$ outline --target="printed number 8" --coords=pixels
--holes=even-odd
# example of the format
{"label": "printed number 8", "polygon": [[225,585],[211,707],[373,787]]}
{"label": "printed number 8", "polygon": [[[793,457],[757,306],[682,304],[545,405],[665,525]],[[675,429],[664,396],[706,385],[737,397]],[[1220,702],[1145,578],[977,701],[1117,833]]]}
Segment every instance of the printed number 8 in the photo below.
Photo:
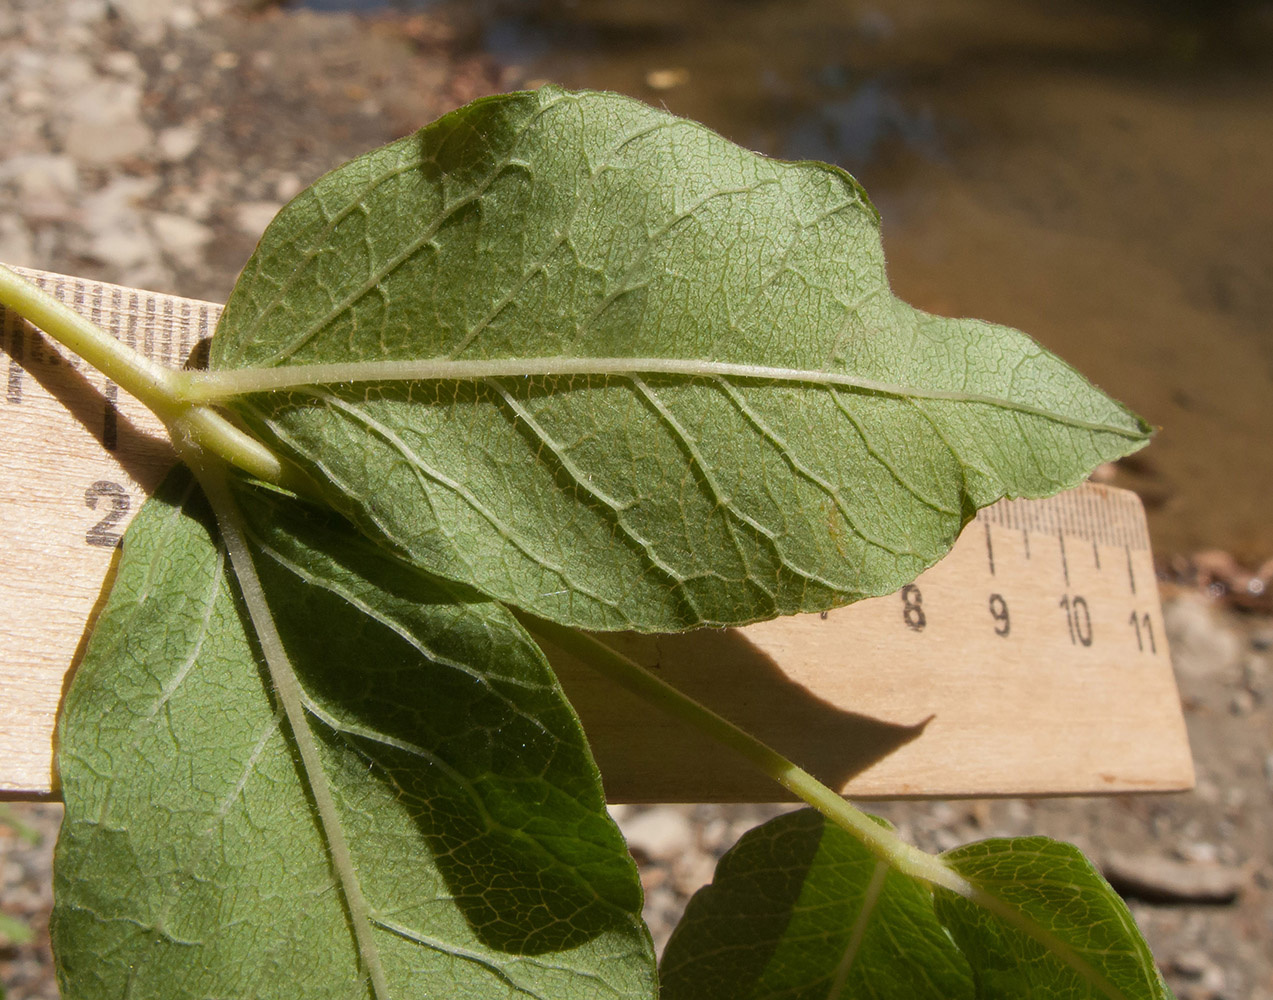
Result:
{"label": "printed number 8", "polygon": [[926,626],[926,617],[922,604],[922,593],[916,585],[911,584],[902,588],[901,593],[903,601],[903,616],[905,623],[910,630],[919,631]]}

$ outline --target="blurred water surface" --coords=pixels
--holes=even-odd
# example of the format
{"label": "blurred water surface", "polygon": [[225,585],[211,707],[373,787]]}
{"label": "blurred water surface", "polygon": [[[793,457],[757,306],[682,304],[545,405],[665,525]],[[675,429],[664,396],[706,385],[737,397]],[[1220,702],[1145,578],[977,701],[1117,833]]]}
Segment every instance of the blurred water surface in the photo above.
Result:
{"label": "blurred water surface", "polygon": [[444,10],[457,20],[470,44],[519,69],[527,81],[619,90],[704,122],[742,144],[773,156],[837,161],[862,180],[882,213],[892,283],[902,298],[936,313],[979,316],[1025,329],[1163,429],[1153,445],[1118,470],[1118,482],[1138,488],[1146,499],[1159,555],[1223,546],[1251,564],[1273,557],[1273,448],[1273,33],[1273,3],[1166,3],[987,0],[903,0],[878,4],[833,0],[701,0],[680,6],[656,0],[413,0],[312,0],[307,6],[367,10]]}

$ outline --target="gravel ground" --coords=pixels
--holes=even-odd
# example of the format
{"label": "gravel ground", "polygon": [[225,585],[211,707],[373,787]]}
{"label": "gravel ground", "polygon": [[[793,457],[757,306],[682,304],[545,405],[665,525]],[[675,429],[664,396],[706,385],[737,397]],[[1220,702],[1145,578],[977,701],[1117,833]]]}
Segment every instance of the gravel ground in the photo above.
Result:
{"label": "gravel ground", "polygon": [[[421,16],[360,22],[346,16],[252,11],[224,0],[8,0],[0,18],[0,260],[221,300],[265,225],[282,203],[325,170],[475,97],[518,84],[517,75],[469,48],[447,23]],[[1268,830],[1273,826],[1273,618],[1239,612],[1222,599],[1182,589],[1167,594],[1170,636],[1200,779],[1197,790],[1187,795],[1055,800],[1010,800],[880,804],[877,808],[924,848],[939,849],[986,836],[1043,833],[1075,842],[1097,860],[1126,895],[1173,987],[1183,999],[1273,1000],[1273,848]],[[0,804],[0,982],[12,1000],[56,997],[47,942],[51,852],[60,816],[58,805]],[[710,879],[715,860],[743,832],[786,806],[698,806],[614,807],[642,867],[649,919],[660,947],[692,891]]]}

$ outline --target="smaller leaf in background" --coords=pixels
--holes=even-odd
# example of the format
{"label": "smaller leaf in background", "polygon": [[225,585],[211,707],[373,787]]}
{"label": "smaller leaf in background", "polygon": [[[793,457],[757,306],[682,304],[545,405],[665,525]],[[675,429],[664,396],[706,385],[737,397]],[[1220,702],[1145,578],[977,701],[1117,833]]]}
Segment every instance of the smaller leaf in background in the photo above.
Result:
{"label": "smaller leaf in background", "polygon": [[668,944],[661,966],[663,1000],[810,1000],[843,997],[950,1000],[974,997],[968,966],[936,919],[929,889],[880,862],[853,837],[811,809],[785,814],[747,833],[719,862],[714,881],[694,896]]}
{"label": "smaller leaf in background", "polygon": [[986,840],[945,852],[941,859],[993,903],[991,908],[942,889],[936,890],[935,902],[938,915],[972,965],[979,1000],[1016,1000],[1024,996],[1063,1000],[1162,1000],[1172,997],[1126,905],[1076,847],[1041,837]]}
{"label": "smaller leaf in background", "polygon": [[34,827],[20,819],[10,803],[0,802],[0,825],[9,827],[19,839],[29,846],[34,846],[39,844],[42,838],[40,831]]}
{"label": "smaller leaf in background", "polygon": [[[581,728],[538,649],[504,608],[389,559],[330,515],[305,511],[294,502],[240,490],[253,561],[296,676],[321,774],[309,771],[274,691],[241,593],[204,503],[182,472],[147,503],[128,532],[115,585],[67,697],[59,734],[59,764],[67,812],[55,859],[56,903],[51,923],[63,995],[76,1000],[208,997],[362,1000],[373,995],[366,970],[384,970],[379,1000],[414,998],[649,998],[656,992],[653,948],[639,917],[641,896],[636,870],[609,815]],[[320,779],[330,792],[350,860],[337,862],[311,792]]]}
{"label": "smaller leaf in background", "polygon": [[[30,927],[20,920],[0,911],[0,947],[7,947],[27,944],[33,940],[34,934]],[[0,997],[4,996],[0,990]]]}

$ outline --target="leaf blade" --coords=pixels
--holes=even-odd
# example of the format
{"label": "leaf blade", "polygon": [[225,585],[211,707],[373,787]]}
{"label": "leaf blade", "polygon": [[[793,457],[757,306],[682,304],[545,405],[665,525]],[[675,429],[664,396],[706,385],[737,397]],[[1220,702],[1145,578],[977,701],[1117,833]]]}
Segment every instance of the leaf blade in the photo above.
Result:
{"label": "leaf blade", "polygon": [[[548,90],[482,100],[329,175],[280,213],[236,288],[213,343],[216,369],[319,364],[364,382],[250,395],[231,401],[245,419],[315,475],[333,501],[366,531],[432,569],[539,615],[579,627],[672,630],[820,609],[899,587],[945,552],[974,509],[1005,495],[1042,495],[1077,483],[1092,466],[1143,444],[1148,428],[1022,335],[990,324],[925,317],[892,297],[885,280],[877,217],[857,182],[835,167],[764,160],[695,125],[616,96]],[[539,373],[523,379],[507,374],[528,360]]]}
{"label": "leaf blade", "polygon": [[942,860],[974,886],[983,901],[965,899],[941,888],[936,890],[935,905],[940,919],[973,963],[980,998],[1038,996],[1068,1000],[1168,1000],[1172,997],[1127,907],[1076,847],[1039,836],[981,841],[943,853]]}
{"label": "leaf blade", "polygon": [[[502,609],[390,563],[326,517],[299,524],[272,503],[244,494],[263,580],[304,689],[310,720],[373,922],[375,945],[393,996],[651,996],[653,953],[639,920],[640,890],[620,836],[609,821],[578,724],[532,644]],[[67,819],[57,852],[58,901],[53,927],[65,995],[106,996],[368,996],[355,941],[281,710],[274,703],[217,545],[193,499],[168,497],[140,514],[113,593],[67,703],[61,750]],[[350,670],[352,643],[368,655],[365,671]]]}
{"label": "leaf blade", "polygon": [[876,860],[857,840],[810,809],[781,816],[747,833],[720,861],[712,884],[695,894],[667,947],[661,967],[665,1000],[759,1000],[782,997],[791,1000],[830,1000],[841,997],[953,999],[973,997],[972,982],[966,962],[937,923],[927,889]]}

